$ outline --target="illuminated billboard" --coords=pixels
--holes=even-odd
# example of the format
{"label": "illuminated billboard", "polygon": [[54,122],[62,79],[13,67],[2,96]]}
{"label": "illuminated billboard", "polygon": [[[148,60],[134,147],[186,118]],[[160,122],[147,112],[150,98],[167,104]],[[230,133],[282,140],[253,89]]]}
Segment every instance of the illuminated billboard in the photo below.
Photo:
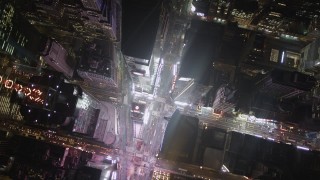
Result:
{"label": "illuminated billboard", "polygon": [[45,100],[46,96],[47,89],[44,88],[37,85],[33,84],[30,83],[26,85],[21,83],[14,82],[13,80],[4,78],[3,76],[0,76],[0,82],[1,86],[3,86],[7,89],[15,90],[18,94],[22,94],[22,98],[23,96],[24,98],[25,103],[29,104],[33,104],[39,106],[43,105]]}
{"label": "illuminated billboard", "polygon": [[146,106],[146,104],[133,102],[131,108],[131,116],[132,120],[136,121],[140,121],[143,122],[143,117],[145,112]]}

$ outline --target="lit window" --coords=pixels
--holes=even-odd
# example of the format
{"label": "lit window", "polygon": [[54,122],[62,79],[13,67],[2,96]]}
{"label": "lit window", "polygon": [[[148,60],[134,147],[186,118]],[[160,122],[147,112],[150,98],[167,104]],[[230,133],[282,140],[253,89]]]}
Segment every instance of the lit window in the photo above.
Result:
{"label": "lit window", "polygon": [[278,62],[279,52],[279,50],[273,49],[271,51],[270,57],[270,61],[274,62]]}

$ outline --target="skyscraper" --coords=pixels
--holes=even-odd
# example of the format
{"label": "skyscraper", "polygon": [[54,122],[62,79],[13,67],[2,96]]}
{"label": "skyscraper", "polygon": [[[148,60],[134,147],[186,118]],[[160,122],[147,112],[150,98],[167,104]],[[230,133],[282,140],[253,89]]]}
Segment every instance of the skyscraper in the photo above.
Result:
{"label": "skyscraper", "polygon": [[2,51],[9,55],[13,57],[11,63],[18,69],[22,69],[26,67],[34,67],[41,66],[41,62],[39,59],[39,53],[44,46],[47,37],[41,34],[20,15],[18,10],[14,7],[14,2],[3,1],[1,4],[1,24],[0,29],[1,33],[0,46]]}

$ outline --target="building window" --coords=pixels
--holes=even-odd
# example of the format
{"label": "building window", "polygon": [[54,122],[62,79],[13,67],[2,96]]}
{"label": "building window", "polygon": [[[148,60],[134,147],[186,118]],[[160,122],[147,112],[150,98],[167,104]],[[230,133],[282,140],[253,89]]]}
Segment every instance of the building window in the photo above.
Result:
{"label": "building window", "polygon": [[278,62],[279,56],[279,50],[273,49],[271,51],[270,57],[270,61],[274,62]]}
{"label": "building window", "polygon": [[286,52],[286,56],[285,63],[290,67],[297,68],[299,66],[300,62],[300,54],[294,52],[288,51]]}

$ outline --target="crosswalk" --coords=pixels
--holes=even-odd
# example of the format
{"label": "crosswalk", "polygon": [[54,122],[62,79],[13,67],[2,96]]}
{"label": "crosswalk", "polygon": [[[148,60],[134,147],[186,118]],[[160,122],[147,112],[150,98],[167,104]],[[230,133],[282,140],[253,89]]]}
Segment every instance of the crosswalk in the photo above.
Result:
{"label": "crosswalk", "polygon": [[[0,97],[0,116],[16,120],[22,120],[23,118],[20,113],[19,110],[19,105],[15,104],[15,105],[10,104],[10,96],[6,96],[6,94],[1,94]],[[10,113],[10,111],[11,107],[12,109]]]}

